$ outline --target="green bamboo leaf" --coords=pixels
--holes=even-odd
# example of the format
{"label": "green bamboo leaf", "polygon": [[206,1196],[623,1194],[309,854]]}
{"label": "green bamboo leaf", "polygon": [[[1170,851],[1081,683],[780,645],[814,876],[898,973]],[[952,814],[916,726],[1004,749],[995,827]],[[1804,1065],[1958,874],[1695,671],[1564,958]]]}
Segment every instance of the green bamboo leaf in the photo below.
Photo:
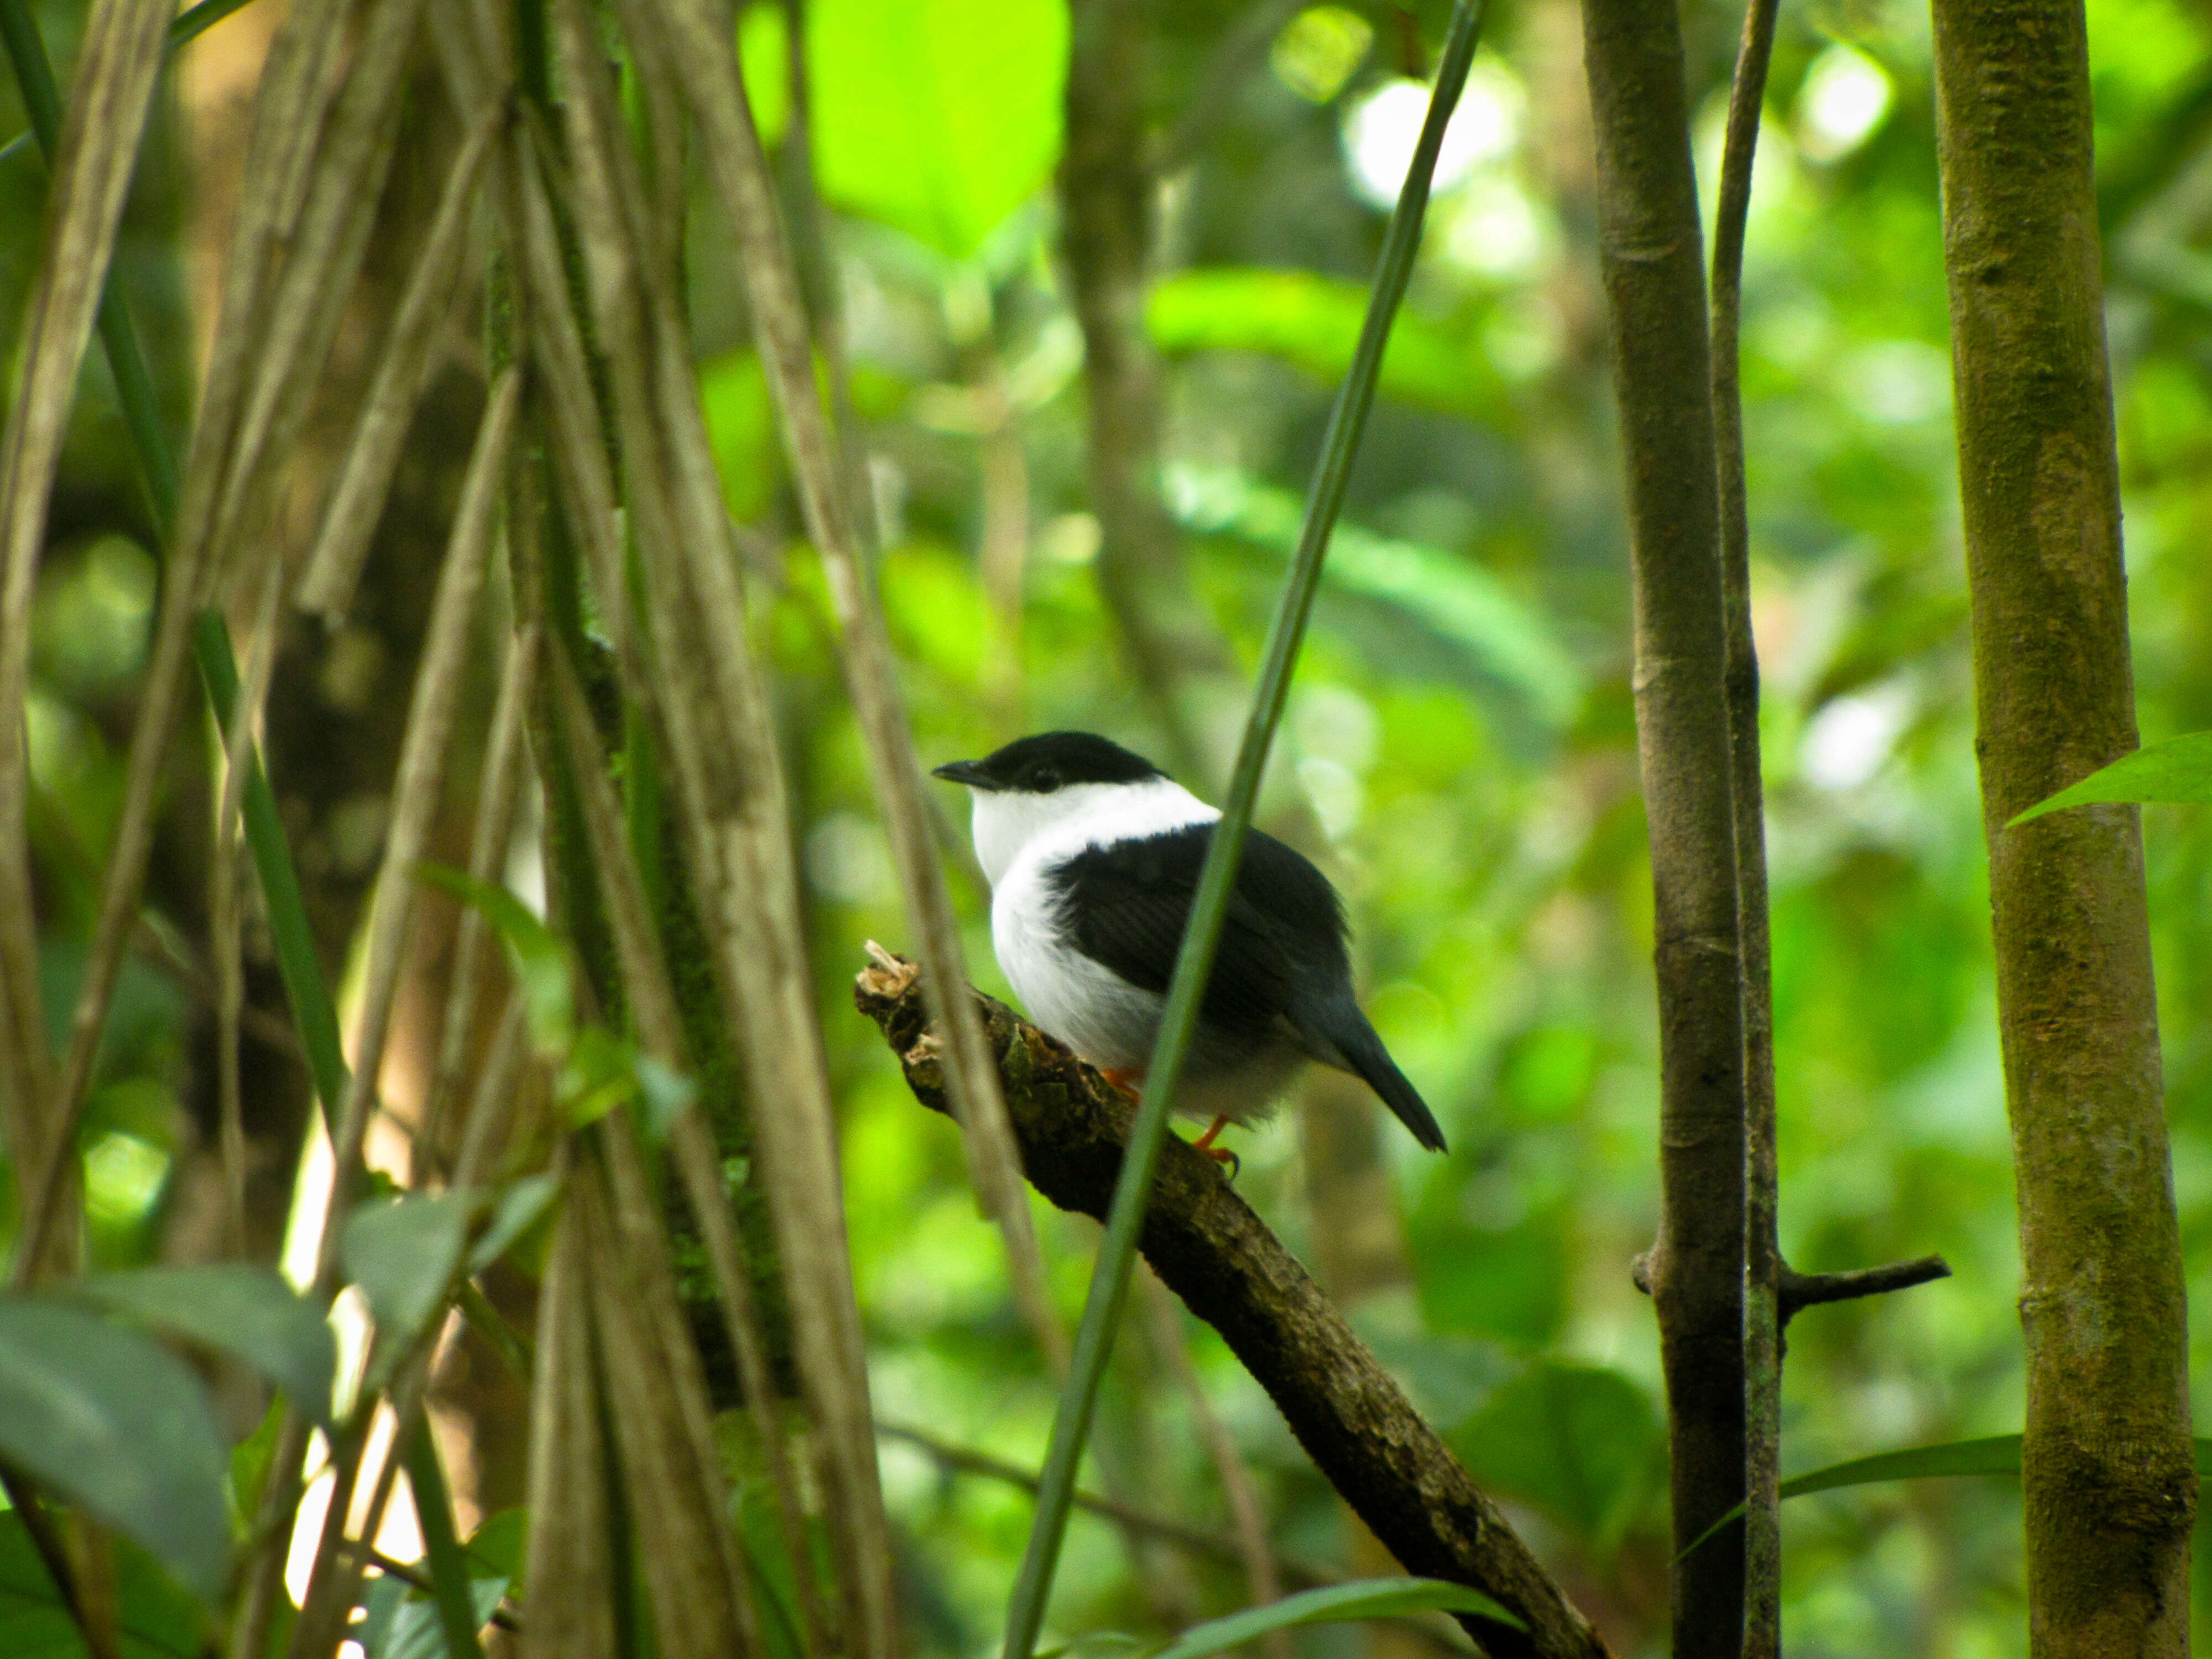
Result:
{"label": "green bamboo leaf", "polygon": [[815,0],[805,9],[812,143],[820,190],[830,203],[895,227],[955,260],[972,258],[992,232],[1046,185],[1060,153],[1069,23],[1065,0]]}
{"label": "green bamboo leaf", "polygon": [[555,1176],[546,1173],[522,1178],[510,1184],[499,1198],[485,1231],[468,1255],[467,1271],[471,1277],[484,1271],[545,1214],[559,1190],[560,1183]]}
{"label": "green bamboo leaf", "polygon": [[2018,814],[2006,825],[2012,828],[2050,812],[2081,805],[2104,803],[2212,804],[2212,730],[2183,735],[2145,746]]}
{"label": "green bamboo leaf", "polygon": [[[12,1659],[84,1659],[86,1645],[18,1515],[0,1512],[0,1651]],[[116,1548],[116,1594],[121,1659],[196,1659],[206,1650],[206,1620],[195,1603],[163,1575],[143,1552],[123,1543]]]}
{"label": "green bamboo leaf", "polygon": [[[2019,1475],[2023,1436],[2008,1434],[1903,1449],[1848,1460],[1799,1474],[1779,1483],[1778,1496],[1787,1498],[1808,1493],[1897,1480],[1975,1475]],[[1686,1555],[1744,1515],[1740,1504],[1714,1523],[1680,1553]],[[2200,1477],[2212,1477],[2212,1437],[2199,1437],[2194,1441],[2196,1469]]]}
{"label": "green bamboo leaf", "polygon": [[[1149,291],[1146,309],[1146,332],[1163,352],[1174,356],[1206,350],[1243,351],[1277,357],[1317,378],[1334,381],[1344,374],[1356,349],[1367,303],[1367,289],[1357,283],[1308,271],[1275,269],[1215,268],[1186,271],[1164,279]],[[1502,382],[1468,329],[1448,327],[1411,314],[1396,318],[1382,361],[1376,390],[1386,397],[1496,425],[1506,407]]]}
{"label": "green bamboo leaf", "polygon": [[447,866],[424,861],[415,867],[419,881],[453,895],[478,911],[496,931],[509,951],[533,1039],[542,1054],[558,1055],[568,1050],[575,1032],[574,960],[567,945],[508,891]]}
{"label": "green bamboo leaf", "polygon": [[1276,1601],[1195,1626],[1153,1655],[1151,1659],[1199,1659],[1244,1644],[1272,1631],[1316,1624],[1388,1618],[1433,1610],[1474,1613],[1516,1630],[1526,1628],[1522,1622],[1490,1597],[1466,1587],[1433,1579],[1395,1577],[1358,1581],[1291,1595]]}
{"label": "green bamboo leaf", "polygon": [[226,1452],[204,1388],[185,1364],[152,1339],[72,1304],[40,1297],[0,1298],[0,1453],[149,1552],[184,1588],[211,1604],[222,1593],[228,1563]]}
{"label": "green bamboo leaf", "polygon": [[460,1265],[471,1222],[483,1201],[478,1194],[465,1192],[410,1193],[398,1199],[362,1205],[348,1218],[342,1238],[342,1256],[347,1276],[362,1290],[390,1354],[404,1348],[420,1332],[442,1300]]}
{"label": "green bamboo leaf", "polygon": [[271,1268],[240,1262],[192,1267],[151,1267],[128,1273],[95,1275],[70,1283],[65,1291],[228,1354],[282,1389],[295,1407],[318,1422],[327,1422],[336,1360],[335,1340],[320,1304],[300,1294]]}

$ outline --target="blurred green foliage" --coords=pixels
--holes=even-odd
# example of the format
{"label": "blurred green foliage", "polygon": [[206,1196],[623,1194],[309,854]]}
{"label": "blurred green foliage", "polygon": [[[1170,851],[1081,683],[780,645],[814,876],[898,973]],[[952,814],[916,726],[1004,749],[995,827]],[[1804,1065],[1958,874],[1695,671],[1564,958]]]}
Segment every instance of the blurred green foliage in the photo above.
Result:
{"label": "blurred green foliage", "polygon": [[[1631,1652],[1662,1628],[1663,1408],[1650,1310],[1628,1280],[1655,1218],[1656,1037],[1647,875],[1627,680],[1629,614],[1577,21],[1565,0],[1500,8],[1432,213],[1263,810],[1304,819],[1348,899],[1373,1017],[1441,1117],[1453,1152],[1442,1160],[1386,1135],[1401,1280],[1352,1310],[1426,1410]],[[1765,680],[1784,1240],[1792,1264],[1817,1272],[1940,1250],[1956,1276],[1896,1297],[1806,1312],[1791,1328],[1784,1469],[2017,1429],[2022,1411],[2008,1144],[1996,1042],[1952,432],[1926,13],[1899,0],[1827,3],[1784,14],[1752,210],[1744,294],[1754,606]],[[815,151],[884,548],[880,580],[922,755],[931,762],[983,751],[1024,729],[1098,728],[1164,757],[1169,735],[1123,668],[1085,496],[1081,351],[1056,249],[1051,184],[1068,18],[1054,0],[817,0],[805,9]],[[1396,13],[1318,6],[1222,92],[1210,81],[1229,1],[1158,8],[1146,88],[1156,134],[1212,98],[1188,163],[1159,181],[1159,277],[1140,325],[1167,360],[1164,496],[1186,539],[1206,616],[1247,667],[1255,659],[1281,568],[1284,526],[1346,354],[1382,212],[1364,180],[1388,174],[1390,94],[1407,66]],[[835,629],[775,450],[777,430],[711,210],[693,215],[701,384],[732,513],[747,526],[758,645],[775,669],[882,1417],[1034,1468],[1054,1394],[1007,1297],[996,1235],[976,1212],[952,1130],[915,1107],[847,992],[866,939],[906,942],[888,854],[833,647]],[[2212,153],[2212,24],[2179,0],[2092,0],[2108,310],[2125,493],[2139,714],[2147,741],[2212,727],[2212,240],[2198,180]],[[49,1004],[58,1019],[81,961],[154,596],[143,509],[103,368],[88,364],[41,576],[30,715]],[[1870,1486],[1784,1510],[1785,1631],[1793,1654],[2025,1652],[2016,1491],[1996,1479]],[[147,959],[126,969],[88,1117],[87,1198],[97,1265],[156,1260],[175,1194],[169,1180],[202,1018],[173,976]],[[2186,805],[2145,812],[2175,1168],[2191,1287],[2212,1285],[2212,817]],[[922,1651],[976,1652],[997,1627],[1029,1501],[887,1440],[884,1469]],[[1052,1628],[1157,1631],[1243,1604],[1235,1574],[1078,1516]],[[1218,1531],[1228,1523],[1184,1407],[1137,1337],[1110,1381],[1090,1484]],[[179,107],[155,127],[119,264],[171,409],[191,398]],[[1243,1373],[1201,1328],[1199,1364],[1290,1555],[1342,1562],[1346,1526],[1324,1486]],[[1296,1111],[1243,1138],[1242,1189],[1312,1260]],[[37,245],[43,173],[23,150],[0,160],[0,329],[17,327]],[[1737,17],[1707,0],[1687,8],[1698,157],[1710,185]],[[1018,629],[994,605],[978,568],[990,491],[1017,489],[1026,520]],[[765,128],[790,129],[780,14],[745,9],[746,73]],[[1054,1291],[1071,1321],[1096,1233],[1040,1212]],[[954,854],[968,951],[985,988],[1006,993],[991,962],[985,893]],[[1242,711],[1233,688],[1194,701],[1205,752],[1226,753]],[[82,25],[77,0],[35,9],[65,66]],[[0,1535],[0,1577],[32,1571],[19,1529]],[[23,125],[0,76],[0,144]],[[1301,1636],[1316,1656],[1346,1650],[1348,1634]]]}

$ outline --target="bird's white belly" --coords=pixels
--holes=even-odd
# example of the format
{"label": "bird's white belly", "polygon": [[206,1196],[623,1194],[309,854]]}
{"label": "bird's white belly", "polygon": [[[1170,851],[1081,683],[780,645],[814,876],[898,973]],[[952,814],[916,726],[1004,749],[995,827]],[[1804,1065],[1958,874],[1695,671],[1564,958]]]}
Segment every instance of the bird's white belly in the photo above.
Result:
{"label": "bird's white belly", "polygon": [[1149,1060],[1164,999],[1135,986],[1061,940],[1049,890],[1036,864],[1012,870],[994,894],[992,915],[994,951],[1002,970],[1034,1023],[1101,1069],[1139,1070]]}

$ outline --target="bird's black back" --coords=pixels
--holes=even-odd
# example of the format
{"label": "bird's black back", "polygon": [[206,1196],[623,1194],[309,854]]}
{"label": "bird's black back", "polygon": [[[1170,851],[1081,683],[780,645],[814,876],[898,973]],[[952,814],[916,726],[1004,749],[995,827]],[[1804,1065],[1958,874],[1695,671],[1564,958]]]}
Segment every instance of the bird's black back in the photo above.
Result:
{"label": "bird's black back", "polygon": [[[1260,830],[1247,835],[1221,940],[1201,1008],[1203,1021],[1226,1032],[1261,1034],[1285,1018],[1298,1024],[1297,987],[1349,989],[1345,921],[1339,898],[1322,872],[1296,850]],[[1214,825],[1203,823],[1085,849],[1057,866],[1051,876],[1060,893],[1059,921],[1063,940],[1136,987],[1164,995],[1187,926]]]}

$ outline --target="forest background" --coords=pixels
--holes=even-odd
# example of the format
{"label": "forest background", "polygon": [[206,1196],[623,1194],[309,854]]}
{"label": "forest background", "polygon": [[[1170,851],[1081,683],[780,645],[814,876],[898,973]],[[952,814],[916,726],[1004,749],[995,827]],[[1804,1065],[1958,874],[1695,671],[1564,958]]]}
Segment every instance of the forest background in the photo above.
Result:
{"label": "forest background", "polygon": [[[1239,1139],[1241,1188],[1314,1270],[1623,1652],[1653,1651],[1666,1626],[1665,1458],[1656,1334],[1630,1261],[1650,1243],[1656,1210],[1650,880],[1636,772],[1626,539],[1595,233],[1591,139],[1577,8],[1542,0],[1497,9],[1450,135],[1263,804],[1262,819],[1319,857],[1349,900],[1360,969],[1378,1029],[1434,1106],[1453,1150],[1432,1159],[1380,1124],[1355,1085],[1311,1079],[1290,1110]],[[828,211],[816,286],[835,293],[878,571],[915,742],[928,763],[981,753],[1024,730],[1101,730],[1170,765],[1217,799],[1335,381],[1412,143],[1442,9],[1157,6],[1123,59],[1069,81],[1069,19],[1051,0],[811,0],[803,33],[812,166]],[[1790,1328],[1784,1471],[2018,1428],[2022,1416],[2019,1272],[1975,769],[1927,16],[1877,2],[1784,9],[1747,242],[1743,356],[1754,613],[1763,676],[1783,1234],[1802,1272],[1941,1252],[1954,1276],[1905,1294],[1808,1312]],[[980,1214],[955,1130],[917,1108],[878,1031],[852,1010],[851,978],[874,940],[912,948],[836,644],[833,605],[799,523],[744,298],[702,167],[685,184],[683,280],[724,499],[746,555],[757,640],[769,665],[908,1636],[916,1653],[969,1654],[993,1639],[1029,1522],[1030,1501],[994,1465],[1035,1469],[1055,1387]],[[2212,566],[2193,552],[2212,511],[2212,24],[2168,0],[2094,0],[2088,10],[2109,328],[2124,483],[2138,709],[2145,741],[2212,726]],[[265,732],[320,947],[349,1018],[358,1000],[365,896],[391,812],[390,777],[488,368],[481,270],[458,283],[361,587],[342,626],[287,623]],[[57,1047],[63,1043],[111,836],[156,592],[151,527],[112,380],[87,359],[39,578],[28,706],[40,962]],[[153,942],[126,963],[88,1107],[84,1201],[91,1265],[124,1267],[230,1255],[204,956],[210,755],[222,737],[195,710],[147,890]],[[1989,1478],[1900,1483],[1784,1506],[1784,1628],[1803,1656],[2025,1652],[2017,1484]],[[1091,1482],[1143,1510],[1226,1536],[1238,1518],[1222,1493],[1223,1436],[1285,1563],[1379,1569],[1264,1395],[1205,1328],[1139,1303],[1111,1375]],[[258,0],[179,49],[143,149],[115,268],[180,434],[194,403],[223,280],[251,96],[280,11]],[[2144,824],[2175,1178],[2191,1286],[2212,1270],[2212,829],[2193,808],[2147,808]],[[463,134],[419,69],[425,134],[405,146],[288,487],[309,536]],[[1251,1600],[1234,1553],[1079,1515],[1051,1627],[1162,1632]],[[1103,531],[1115,474],[1085,419],[1100,362],[1081,307],[1103,280],[1158,357],[1158,512],[1140,504],[1138,544]],[[522,1395],[495,1353],[458,1339],[432,1390],[463,1533],[521,1501]],[[436,1072],[458,906],[425,901],[380,1074],[368,1156],[395,1183]],[[283,1253],[304,1138],[297,1063],[249,1024],[247,1254]],[[1134,122],[1153,245],[1117,273],[1085,240],[1085,154],[1070,121]],[[1700,197],[1711,202],[1740,17],[1730,8],[1686,6]],[[33,149],[0,155],[0,319],[12,331],[33,279],[47,176]],[[459,737],[429,855],[465,866],[496,653],[465,678]],[[781,9],[753,3],[740,21],[749,88],[789,173],[791,27]],[[1035,1205],[1048,1291],[1072,1325],[1097,1230]],[[988,990],[987,897],[963,852],[960,802],[937,801],[969,962]],[[526,900],[544,901],[538,827],[526,810],[504,878]],[[30,9],[67,85],[83,7]],[[1426,1639],[1379,1628],[1299,1637],[1316,1655]],[[534,1269],[486,1288],[527,1326]],[[403,1503],[380,1540],[411,1559],[420,1544]],[[256,1006],[269,1000],[265,939],[246,934]],[[28,125],[0,76],[0,143]],[[250,591],[232,597],[245,653],[257,619]]]}

